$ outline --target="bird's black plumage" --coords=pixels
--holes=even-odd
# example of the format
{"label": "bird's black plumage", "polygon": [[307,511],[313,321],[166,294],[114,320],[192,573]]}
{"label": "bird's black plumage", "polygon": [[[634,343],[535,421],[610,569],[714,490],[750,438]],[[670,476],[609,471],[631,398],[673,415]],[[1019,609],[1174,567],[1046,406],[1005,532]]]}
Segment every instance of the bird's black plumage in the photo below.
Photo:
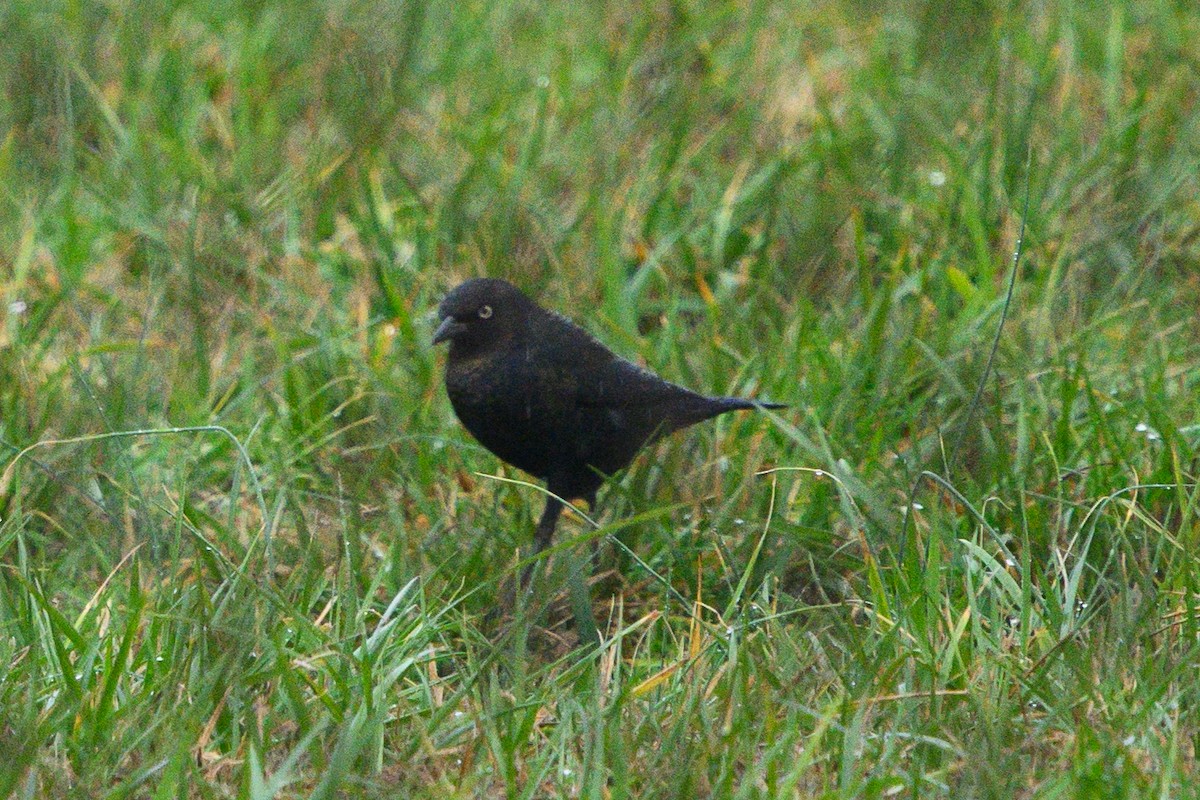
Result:
{"label": "bird's black plumage", "polygon": [[[550,492],[564,499],[582,498],[593,504],[604,477],[626,467],[642,447],[667,434],[728,411],[784,406],[734,397],[708,397],[668,382],[612,352],[571,321],[538,305],[511,284],[497,279],[478,278],[466,281],[450,292],[439,305],[440,324],[432,341],[450,343],[445,378],[447,393],[459,420],[478,441],[503,460],[545,481]],[[549,497],[534,539],[538,552],[549,544],[563,504]]]}

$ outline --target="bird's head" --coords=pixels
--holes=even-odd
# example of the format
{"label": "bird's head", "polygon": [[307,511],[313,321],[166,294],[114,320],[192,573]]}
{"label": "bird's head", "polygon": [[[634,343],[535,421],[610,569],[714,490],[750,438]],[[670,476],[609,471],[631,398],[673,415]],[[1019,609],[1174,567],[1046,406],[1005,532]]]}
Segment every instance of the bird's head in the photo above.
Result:
{"label": "bird's head", "polygon": [[510,339],[518,332],[531,301],[514,286],[503,280],[487,278],[474,278],[455,287],[441,302],[438,309],[440,323],[433,336],[433,344],[450,341],[452,353],[469,353]]}

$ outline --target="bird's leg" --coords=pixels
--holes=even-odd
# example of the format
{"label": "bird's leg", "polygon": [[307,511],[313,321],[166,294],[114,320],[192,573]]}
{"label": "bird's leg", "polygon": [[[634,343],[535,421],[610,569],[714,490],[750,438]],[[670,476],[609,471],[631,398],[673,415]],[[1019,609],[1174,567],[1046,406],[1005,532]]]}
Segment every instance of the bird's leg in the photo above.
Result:
{"label": "bird's leg", "polygon": [[548,547],[555,531],[558,520],[564,506],[563,502],[555,496],[548,496],[544,510],[535,531],[535,554],[539,553]]}
{"label": "bird's leg", "polygon": [[[581,646],[592,648],[599,647],[601,640],[591,609],[587,577],[591,572],[590,564],[582,564],[577,562],[572,568],[567,584]],[[565,503],[556,496],[548,496],[543,513],[535,531],[534,542],[534,555],[541,554],[549,545]],[[531,595],[535,594],[531,581],[532,571],[538,564],[536,560],[525,569],[522,575],[521,584],[524,591]],[[589,502],[594,500],[594,494],[587,497]]]}
{"label": "bird's leg", "polygon": [[[563,508],[563,502],[554,496],[547,496],[545,508],[535,530],[533,555],[538,555],[549,546],[559,518]],[[532,571],[537,562],[526,567],[522,574],[521,583],[523,588],[528,587]]]}
{"label": "bird's leg", "polygon": [[[591,545],[590,562],[588,571],[589,575],[594,575],[597,567],[599,556],[600,538],[592,538]],[[584,498],[587,502],[589,515],[595,518],[596,502],[596,492],[593,491]]]}

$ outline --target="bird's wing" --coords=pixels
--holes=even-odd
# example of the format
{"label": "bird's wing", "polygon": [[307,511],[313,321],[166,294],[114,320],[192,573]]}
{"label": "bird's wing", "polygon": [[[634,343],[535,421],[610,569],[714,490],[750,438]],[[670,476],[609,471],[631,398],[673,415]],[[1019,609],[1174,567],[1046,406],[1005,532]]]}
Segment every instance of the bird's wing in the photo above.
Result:
{"label": "bird's wing", "polygon": [[540,347],[547,363],[553,363],[553,371],[558,377],[556,383],[564,388],[569,386],[576,408],[621,409],[645,408],[683,402],[697,396],[689,390],[664,380],[654,373],[618,356],[584,330],[568,320],[554,314],[556,323]]}
{"label": "bird's wing", "polygon": [[666,381],[654,373],[618,356],[608,353],[609,357],[605,362],[581,377],[577,394],[577,404],[582,407],[613,408],[644,408],[682,402],[693,397],[694,393],[684,388]]}

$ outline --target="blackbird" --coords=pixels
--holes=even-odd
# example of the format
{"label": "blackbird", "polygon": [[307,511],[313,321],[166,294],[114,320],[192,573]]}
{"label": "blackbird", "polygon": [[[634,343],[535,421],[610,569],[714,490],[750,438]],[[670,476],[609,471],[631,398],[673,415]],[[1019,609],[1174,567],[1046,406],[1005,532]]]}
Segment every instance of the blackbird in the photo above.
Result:
{"label": "blackbird", "polygon": [[626,466],[643,446],[677,430],[732,410],[786,407],[781,404],[731,397],[708,397],[669,382],[617,355],[565,317],[542,308],[511,284],[500,279],[478,278],[461,283],[444,298],[437,311],[441,320],[432,343],[450,342],[445,375],[447,394],[460,421],[481,444],[503,460],[546,482],[549,496],[535,533],[535,554],[548,546],[564,504],[559,500],[581,498],[594,505],[596,492],[606,477]]}

